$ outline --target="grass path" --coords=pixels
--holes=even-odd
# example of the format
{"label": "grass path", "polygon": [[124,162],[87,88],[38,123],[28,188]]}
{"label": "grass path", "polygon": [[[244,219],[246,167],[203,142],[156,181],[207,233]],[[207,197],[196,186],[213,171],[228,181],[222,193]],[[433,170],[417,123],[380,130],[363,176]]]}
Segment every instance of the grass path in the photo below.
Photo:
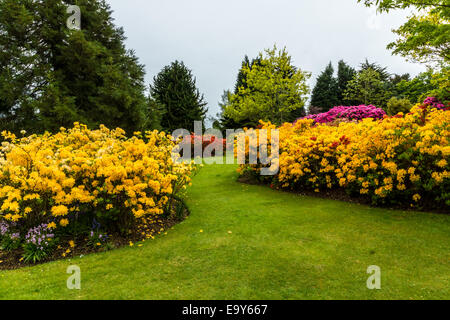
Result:
{"label": "grass path", "polygon": [[[14,271],[0,271],[0,299],[242,299],[450,299],[450,216],[376,209],[349,203],[306,197],[275,191],[265,187],[243,185],[236,182],[235,166],[204,166],[196,178],[187,198],[193,215],[165,235],[140,247],[131,247],[69,260],[60,261]],[[80,266],[82,274],[82,290],[69,291],[66,287],[66,268],[73,264]],[[382,289],[373,291],[366,288],[366,268],[371,265],[379,265],[382,271]]]}

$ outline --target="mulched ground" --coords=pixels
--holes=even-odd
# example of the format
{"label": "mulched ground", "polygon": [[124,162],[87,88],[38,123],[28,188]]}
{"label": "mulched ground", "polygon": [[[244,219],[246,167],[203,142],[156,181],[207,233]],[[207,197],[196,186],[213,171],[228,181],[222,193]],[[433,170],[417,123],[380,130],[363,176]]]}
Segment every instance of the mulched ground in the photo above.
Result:
{"label": "mulched ground", "polygon": [[[149,239],[143,240],[143,236],[138,234],[132,235],[128,237],[124,237],[117,234],[109,235],[108,245],[95,248],[89,245],[86,238],[72,239],[61,239],[60,244],[53,254],[35,264],[22,262],[23,249],[22,248],[9,252],[0,250],[0,270],[12,270],[58,260],[66,259],[83,256],[94,253],[106,251],[126,246],[130,246],[130,241],[135,247],[144,241],[152,239],[186,219],[189,214],[188,210],[185,210],[182,218],[178,218],[172,217],[159,220],[160,221],[145,226],[146,231],[146,235]],[[70,247],[69,240],[74,240],[75,244],[75,247]]]}

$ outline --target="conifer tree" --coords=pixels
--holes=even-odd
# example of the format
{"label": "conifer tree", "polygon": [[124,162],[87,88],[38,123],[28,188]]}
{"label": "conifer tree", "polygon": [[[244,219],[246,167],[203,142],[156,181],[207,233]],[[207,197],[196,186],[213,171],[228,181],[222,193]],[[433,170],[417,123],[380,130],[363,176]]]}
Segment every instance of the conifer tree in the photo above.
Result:
{"label": "conifer tree", "polygon": [[339,104],[338,97],[338,82],[334,75],[334,68],[333,68],[331,61],[324,71],[320,74],[318,78],[315,86],[312,92],[312,95],[310,103],[311,107],[319,109],[323,112],[325,112],[329,110],[338,104]]}
{"label": "conifer tree", "polygon": [[348,85],[348,83],[352,80],[356,73],[355,69],[351,67],[342,60],[340,60],[338,64],[337,82],[338,90],[337,95],[338,105],[344,105],[347,103],[353,104],[352,103],[351,101],[345,101],[345,99],[344,94],[347,89]]}
{"label": "conifer tree", "polygon": [[151,97],[165,109],[161,119],[161,125],[164,130],[170,133],[177,129],[186,129],[192,132],[194,129],[194,121],[200,121],[204,122],[207,109],[204,107],[208,104],[204,101],[204,97],[199,91],[196,86],[196,80],[193,75],[191,70],[186,67],[183,62],[175,61],[171,65],[164,67],[162,71],[154,78],[154,82],[151,88]]}
{"label": "conifer tree", "polygon": [[[129,133],[143,128],[145,122],[146,100],[144,93],[144,70],[133,52],[126,49],[124,43],[124,31],[114,25],[109,5],[103,0],[0,0],[0,97],[0,120],[2,127],[16,131],[25,129],[31,132],[56,131],[62,126],[71,126],[73,122],[78,121],[93,127],[103,124],[109,127],[121,127]],[[67,27],[67,21],[70,15],[67,11],[68,4],[80,6],[81,12],[81,30],[72,30]]]}

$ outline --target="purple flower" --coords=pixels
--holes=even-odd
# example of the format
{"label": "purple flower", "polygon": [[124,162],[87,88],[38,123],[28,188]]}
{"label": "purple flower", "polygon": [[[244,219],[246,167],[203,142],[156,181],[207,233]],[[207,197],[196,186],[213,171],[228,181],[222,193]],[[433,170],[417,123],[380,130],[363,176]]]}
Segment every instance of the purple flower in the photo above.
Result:
{"label": "purple flower", "polygon": [[9,229],[8,225],[4,222],[0,222],[0,235],[3,236],[9,231]]}
{"label": "purple flower", "polygon": [[42,224],[38,226],[29,230],[25,238],[25,242],[28,244],[32,244],[36,246],[39,250],[43,251],[45,249],[43,245],[48,246],[49,244],[47,240],[47,239],[51,238],[55,237],[54,236],[47,227],[47,224]]}

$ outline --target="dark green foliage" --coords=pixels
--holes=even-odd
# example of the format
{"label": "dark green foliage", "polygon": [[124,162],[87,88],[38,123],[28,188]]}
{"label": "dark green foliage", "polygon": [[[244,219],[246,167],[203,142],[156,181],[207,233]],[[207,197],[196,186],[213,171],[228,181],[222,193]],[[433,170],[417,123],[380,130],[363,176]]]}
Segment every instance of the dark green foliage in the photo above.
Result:
{"label": "dark green foliage", "polygon": [[[222,96],[221,102],[219,102],[220,112],[216,116],[213,123],[213,127],[222,131],[224,131],[227,129],[236,129],[244,127],[243,123],[239,123],[235,122],[232,118],[225,116],[225,108],[229,105],[230,101],[231,92],[229,90],[225,90]],[[243,84],[243,74],[240,70],[237,82]]]}
{"label": "dark green foliage", "polygon": [[253,64],[254,63],[250,63],[248,56],[246,55],[242,63],[240,70],[239,70],[235,86],[234,93],[234,94],[238,94],[239,92],[239,87],[244,87],[248,86],[246,84],[245,78],[246,80],[246,76],[243,70],[245,66],[249,66],[251,69],[251,67]]}
{"label": "dark green foliage", "polygon": [[3,237],[2,238],[0,244],[0,249],[6,251],[10,252],[15,250],[19,248],[21,245],[21,239],[19,238],[15,238],[9,234],[8,234]]}
{"label": "dark green foliage", "polygon": [[353,79],[349,83],[346,92],[344,93],[345,97],[348,101],[355,101],[356,105],[363,104],[367,105],[371,104],[384,109],[386,108],[387,102],[392,96],[392,92],[390,90],[390,83],[382,80],[383,76],[380,72],[371,68],[363,69],[355,75]]}
{"label": "dark green foliage", "polygon": [[367,58],[366,61],[360,65],[360,72],[367,71],[365,70],[371,69],[379,73],[380,77],[380,80],[384,82],[388,82],[389,81],[391,76],[387,70],[387,67],[383,67],[376,63],[370,63]]}
{"label": "dark green foliage", "polygon": [[290,113],[285,113],[283,114],[283,118],[284,122],[293,122],[298,119],[306,116],[306,112],[305,108],[299,108],[294,110],[289,112]]}
{"label": "dark green foliage", "polygon": [[411,79],[411,77],[409,73],[401,75],[397,74],[393,74],[390,79],[390,83],[394,86],[401,82],[402,81],[410,81]]}
{"label": "dark green foliage", "polygon": [[147,110],[147,114],[146,123],[145,127],[150,130],[157,130],[161,131],[163,129],[161,125],[162,118],[165,113],[165,109],[163,105],[159,104],[156,100],[151,97],[148,97]]}
{"label": "dark green foliage", "polygon": [[[73,122],[78,121],[93,127],[103,124],[109,127],[120,127],[129,132],[139,129],[143,129],[145,114],[144,71],[134,53],[125,49],[124,42],[125,38],[123,30],[114,26],[109,5],[104,0],[82,0],[72,1],[50,0],[2,0],[0,4],[0,67],[0,119],[2,127],[15,131],[25,129],[31,132],[56,131],[61,126],[71,126]],[[81,9],[81,31],[69,30],[66,25],[69,14],[65,12],[68,4],[77,4]]]}
{"label": "dark green foliage", "polygon": [[337,105],[344,105],[347,103],[353,105],[352,101],[345,101],[344,93],[347,90],[348,82],[352,80],[356,73],[356,70],[350,66],[346,64],[343,60],[340,60],[338,64],[337,83],[338,89],[337,94],[337,98],[338,102]]}
{"label": "dark green foliage", "polygon": [[311,103],[310,101],[311,107],[320,108],[321,112],[326,112],[335,106],[339,104],[338,94],[338,90],[339,86],[338,81],[334,76],[334,69],[330,61],[330,64],[326,68],[319,76],[316,84],[312,92]]}
{"label": "dark green foliage", "polygon": [[241,68],[238,73],[234,91],[234,94],[239,94],[239,88],[248,88],[246,76],[244,69],[246,67],[250,67],[248,68],[252,69],[254,65],[261,66],[261,59],[260,57],[254,58],[250,63],[250,61],[247,55],[246,55],[242,63]]}
{"label": "dark green foliage", "polygon": [[401,98],[407,98],[413,103],[423,102],[424,100],[430,92],[438,88],[437,86],[432,83],[433,75],[433,70],[429,70],[426,72],[420,73],[418,76],[410,80],[408,79],[404,79],[395,84],[393,91],[396,97]]}
{"label": "dark green foliage", "polygon": [[185,66],[183,62],[175,61],[171,65],[164,67],[162,71],[154,78],[154,82],[151,88],[151,96],[159,105],[164,106],[164,112],[161,118],[161,126],[166,132],[170,133],[177,129],[183,128],[193,132],[194,128],[194,121],[200,121],[204,122],[207,110],[205,107],[207,103],[204,101],[204,97],[199,91],[196,86],[196,81],[191,71]]}

